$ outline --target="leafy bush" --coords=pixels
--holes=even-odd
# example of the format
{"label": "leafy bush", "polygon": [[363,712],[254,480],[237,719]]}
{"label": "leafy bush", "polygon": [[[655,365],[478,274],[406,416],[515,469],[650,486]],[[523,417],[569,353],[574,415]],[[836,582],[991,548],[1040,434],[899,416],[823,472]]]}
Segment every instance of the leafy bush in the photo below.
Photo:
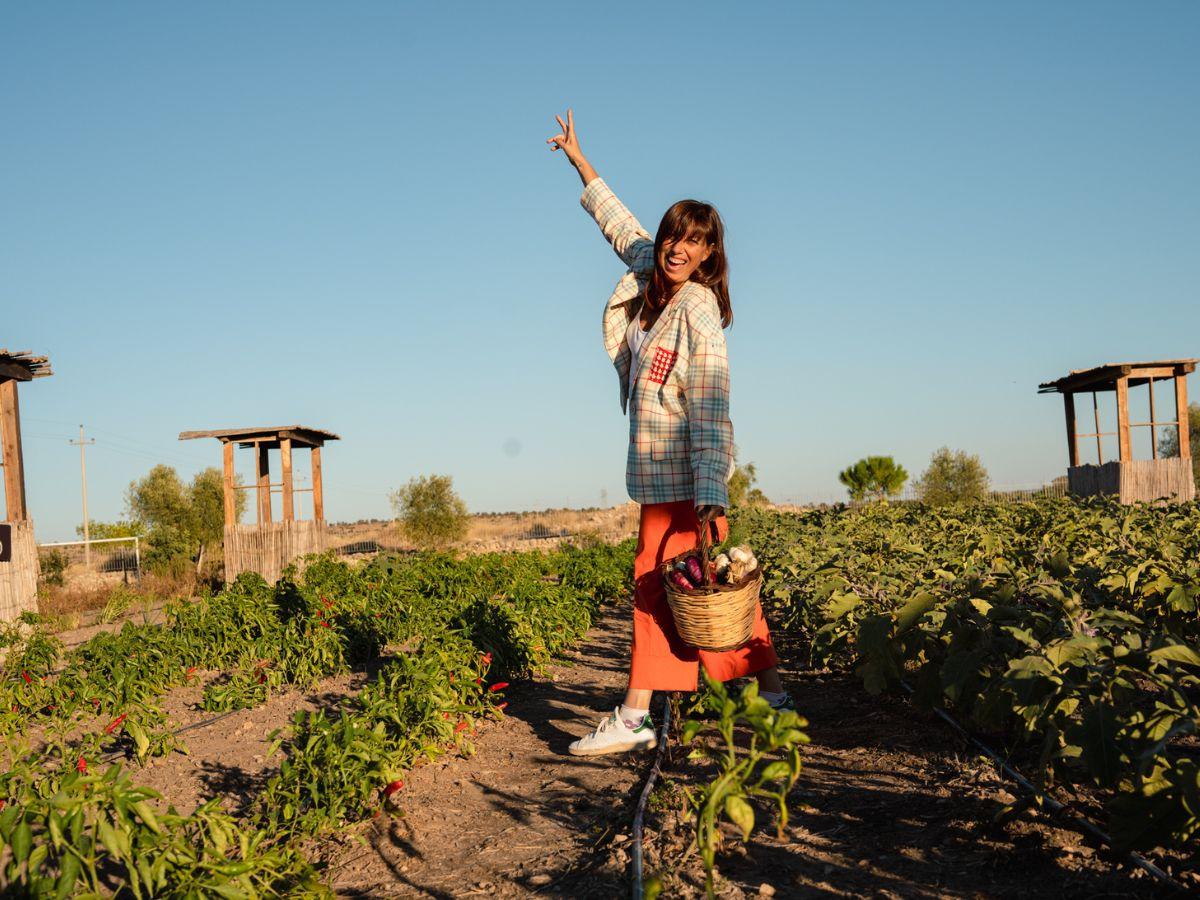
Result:
{"label": "leafy bush", "polygon": [[943,505],[959,502],[976,502],[984,499],[988,493],[989,479],[988,473],[977,456],[943,447],[934,453],[929,466],[917,482],[915,486],[922,500],[931,505]]}
{"label": "leafy bush", "polygon": [[65,584],[65,573],[69,564],[67,556],[61,551],[56,548],[40,552],[39,559],[41,578],[42,584],[60,587]]}
{"label": "leafy bush", "polygon": [[[748,463],[736,466],[728,482],[729,505],[732,509],[741,506],[758,506],[767,505],[770,501],[761,490],[753,486],[757,480],[756,466],[752,463]],[[734,460],[736,464],[737,452],[735,447]]]}
{"label": "leafy bush", "polygon": [[469,514],[465,504],[454,491],[451,476],[431,475],[414,478],[393,493],[390,498],[402,532],[413,543],[428,549],[442,549],[465,537],[469,522]]}

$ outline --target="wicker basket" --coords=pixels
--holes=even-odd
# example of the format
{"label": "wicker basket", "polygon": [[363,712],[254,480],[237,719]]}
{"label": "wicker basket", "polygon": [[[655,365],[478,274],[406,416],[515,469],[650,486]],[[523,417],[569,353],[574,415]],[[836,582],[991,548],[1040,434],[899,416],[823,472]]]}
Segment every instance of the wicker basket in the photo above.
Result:
{"label": "wicker basket", "polygon": [[[711,583],[692,591],[683,591],[670,581],[669,574],[677,560],[695,554],[694,549],[662,563],[660,572],[678,633],[684,642],[695,648],[715,652],[735,649],[748,643],[753,631],[762,583],[761,569],[757,568],[746,574],[737,585],[724,585]],[[707,561],[711,544],[707,530],[701,528],[699,536],[700,558],[705,561],[703,569],[706,582],[708,577]],[[710,523],[715,533],[715,523]]]}

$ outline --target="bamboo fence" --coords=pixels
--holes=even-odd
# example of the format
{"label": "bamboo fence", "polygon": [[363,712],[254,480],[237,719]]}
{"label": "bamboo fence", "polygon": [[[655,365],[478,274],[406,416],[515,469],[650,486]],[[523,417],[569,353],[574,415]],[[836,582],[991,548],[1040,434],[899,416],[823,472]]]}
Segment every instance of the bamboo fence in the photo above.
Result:
{"label": "bamboo fence", "polygon": [[1071,493],[1079,496],[1116,495],[1122,503],[1170,501],[1190,501],[1197,495],[1191,459],[1168,458],[1155,460],[1112,461],[1101,465],[1085,465],[1069,468],[1068,473]]}
{"label": "bamboo fence", "polygon": [[26,611],[37,612],[37,584],[39,572],[38,557],[32,521],[12,522],[12,553],[10,562],[0,562],[0,621],[13,621]]}
{"label": "bamboo fence", "polygon": [[308,554],[319,553],[326,549],[326,528],[324,524],[305,519],[304,521],[284,521],[250,525],[226,526],[224,537],[225,579],[232,582],[243,571],[256,571],[269,583],[276,582],[284,568],[292,561]]}

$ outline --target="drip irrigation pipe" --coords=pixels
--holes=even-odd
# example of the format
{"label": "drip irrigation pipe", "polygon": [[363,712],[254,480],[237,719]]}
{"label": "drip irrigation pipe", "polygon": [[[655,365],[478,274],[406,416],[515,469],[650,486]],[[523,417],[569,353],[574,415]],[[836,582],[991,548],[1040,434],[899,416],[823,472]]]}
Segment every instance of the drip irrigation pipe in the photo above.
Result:
{"label": "drip irrigation pipe", "polygon": [[[175,737],[189,731],[205,728],[225,719],[243,710],[231,710],[211,718],[199,721],[176,729],[171,732],[171,736]],[[126,752],[122,750],[109,753],[100,759],[100,762],[106,763],[113,761],[121,757],[126,756]]]}
{"label": "drip irrigation pipe", "polygon": [[[990,759],[1005,775],[1053,813],[1061,815],[1077,828],[1115,851],[1113,839],[1090,821],[1076,813],[1052,796],[1032,783],[989,747],[973,736],[956,720],[942,709],[934,706],[933,711],[960,736]],[[1128,851],[1124,857],[1136,866],[1177,891],[1183,892],[1187,889],[1166,872],[1136,852]],[[903,678],[900,685],[911,696],[916,692]]]}
{"label": "drip irrigation pipe", "polygon": [[643,900],[643,850],[642,845],[644,812],[647,802],[661,769],[667,746],[670,721],[670,696],[666,695],[664,702],[663,718],[658,737],[658,747],[654,763],[649,773],[639,799],[632,825],[632,896],[633,900]]}

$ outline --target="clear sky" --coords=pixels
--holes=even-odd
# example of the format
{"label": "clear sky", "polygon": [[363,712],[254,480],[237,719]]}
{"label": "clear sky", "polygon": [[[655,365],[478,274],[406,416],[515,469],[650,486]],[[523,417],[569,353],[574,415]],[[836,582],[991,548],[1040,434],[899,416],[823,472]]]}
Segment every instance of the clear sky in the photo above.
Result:
{"label": "clear sky", "polygon": [[334,520],[388,515],[387,492],[418,473],[447,472],[473,511],[621,502],[626,424],[600,336],[600,310],[622,269],[578,204],[579,182],[563,158],[546,150],[554,115],[572,104],[585,153],[651,231],[670,202],[689,195],[716,203],[727,223],[735,323],[729,334],[736,441],[772,499],[840,497],[836,471],[867,453],[893,454],[916,475],[942,444],[980,454],[998,485],[1035,485],[1066,471],[1061,401],[1036,394],[1037,383],[1100,362],[1200,355],[1200,3],[639,3],[258,3],[249,4],[7,3],[0,11],[0,345],[50,353],[56,374],[22,388],[28,492],[40,540],[69,539],[79,518],[78,450],[67,443],[82,422],[98,442],[88,450],[92,517],[118,518],[126,485],[161,460],[189,475],[220,460],[217,442],[176,442],[181,429],[302,422],[342,435],[325,453],[327,513]]}

